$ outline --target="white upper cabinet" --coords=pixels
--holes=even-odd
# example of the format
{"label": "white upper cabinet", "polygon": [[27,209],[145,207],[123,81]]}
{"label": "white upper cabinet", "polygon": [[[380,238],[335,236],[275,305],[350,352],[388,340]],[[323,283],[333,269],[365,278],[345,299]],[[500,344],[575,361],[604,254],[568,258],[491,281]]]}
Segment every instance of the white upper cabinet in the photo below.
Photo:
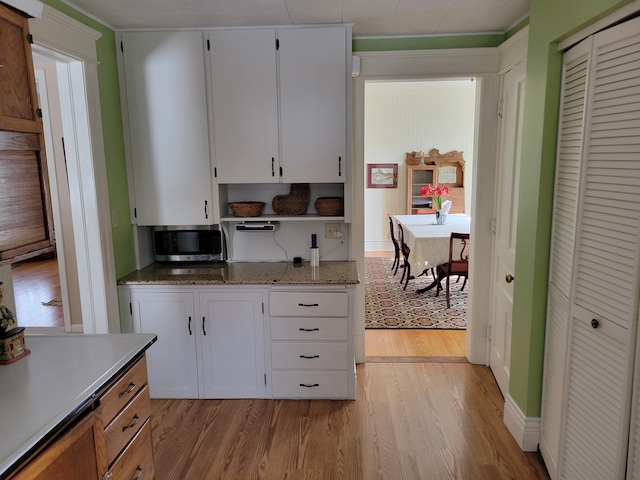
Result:
{"label": "white upper cabinet", "polygon": [[135,220],[138,225],[200,225],[213,223],[211,162],[210,157],[203,37],[200,31],[170,31],[148,32],[125,32],[121,33],[122,77],[124,84],[124,123],[129,132],[128,147],[133,178]]}
{"label": "white upper cabinet", "polygon": [[273,28],[244,30],[222,30],[210,32],[212,99],[217,177],[219,183],[252,183],[279,182],[278,113],[276,59],[276,32]]}
{"label": "white upper cabinet", "polygon": [[347,44],[350,30],[343,26],[316,27],[218,30],[210,32],[212,99],[217,177],[217,183],[344,183],[346,179],[347,123]]}
{"label": "white upper cabinet", "polygon": [[279,29],[279,66],[280,96],[282,181],[286,183],[297,182],[345,182],[346,172],[347,62],[346,52],[347,30],[343,27]]}

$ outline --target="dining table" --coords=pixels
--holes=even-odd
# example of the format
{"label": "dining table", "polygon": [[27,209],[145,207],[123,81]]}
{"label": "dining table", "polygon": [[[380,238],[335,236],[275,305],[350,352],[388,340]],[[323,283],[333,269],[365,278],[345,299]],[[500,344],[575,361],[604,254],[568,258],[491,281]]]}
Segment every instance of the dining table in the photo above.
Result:
{"label": "dining table", "polygon": [[[415,215],[394,215],[393,217],[396,222],[402,225],[404,234],[404,241],[410,249],[410,260],[419,272],[449,262],[449,241],[451,233],[470,233],[471,216],[464,214],[448,214],[444,224],[437,223],[435,214],[419,214]],[[437,278],[428,286],[415,292],[422,293],[435,287],[442,278]]]}

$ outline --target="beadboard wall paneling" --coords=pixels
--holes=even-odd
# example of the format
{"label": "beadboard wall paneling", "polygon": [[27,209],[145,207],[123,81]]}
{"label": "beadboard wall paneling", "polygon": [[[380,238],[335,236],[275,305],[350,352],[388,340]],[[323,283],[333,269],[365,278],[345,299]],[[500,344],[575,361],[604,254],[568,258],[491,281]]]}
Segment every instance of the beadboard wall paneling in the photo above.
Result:
{"label": "beadboard wall paneling", "polygon": [[[365,189],[365,251],[391,250],[387,214],[406,214],[406,185],[407,171],[405,161],[405,152],[424,150],[426,154],[432,148],[437,148],[442,154],[452,150],[464,151],[465,165],[465,211],[470,214],[471,185],[474,151],[474,117],[476,82],[471,79],[446,81],[416,81],[368,82],[365,86],[365,164],[382,163],[398,163],[398,189],[385,188]],[[367,172],[365,167],[365,184]]]}

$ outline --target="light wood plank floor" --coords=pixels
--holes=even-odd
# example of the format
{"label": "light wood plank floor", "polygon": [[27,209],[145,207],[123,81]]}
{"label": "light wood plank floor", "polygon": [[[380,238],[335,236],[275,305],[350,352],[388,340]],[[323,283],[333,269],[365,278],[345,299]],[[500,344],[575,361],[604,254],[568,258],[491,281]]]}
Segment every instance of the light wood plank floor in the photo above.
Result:
{"label": "light wood plank floor", "polygon": [[491,480],[502,479],[536,480],[549,478],[539,453],[523,453],[502,422],[504,401],[488,367],[466,363],[369,363],[357,366],[358,384],[356,401],[300,400],[152,400],[154,452],[157,480],[261,479],[376,480],[429,479]]}
{"label": "light wood plank floor", "polygon": [[59,306],[45,306],[41,303],[61,299],[60,282],[57,259],[32,260],[18,263],[12,266],[12,275],[16,308],[16,316],[19,327],[64,327],[63,307]]}

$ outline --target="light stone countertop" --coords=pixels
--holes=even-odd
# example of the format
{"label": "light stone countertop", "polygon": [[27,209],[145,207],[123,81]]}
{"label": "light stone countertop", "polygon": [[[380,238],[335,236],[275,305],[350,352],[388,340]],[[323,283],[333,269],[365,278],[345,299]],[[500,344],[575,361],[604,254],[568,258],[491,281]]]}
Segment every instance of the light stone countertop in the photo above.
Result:
{"label": "light stone countertop", "polygon": [[156,336],[152,334],[124,334],[82,335],[69,334],[65,335],[25,335],[26,348],[32,352],[14,363],[0,366],[0,451],[0,478],[3,478],[27,456],[38,449],[45,440],[62,428],[89,404],[100,390],[112,380],[131,362],[155,342]]}
{"label": "light stone countertop", "polygon": [[360,283],[357,265],[356,261],[321,261],[319,267],[311,267],[308,261],[296,266],[290,262],[237,262],[217,264],[201,264],[155,263],[132,273],[118,280],[118,285],[350,285],[354,285]]}

